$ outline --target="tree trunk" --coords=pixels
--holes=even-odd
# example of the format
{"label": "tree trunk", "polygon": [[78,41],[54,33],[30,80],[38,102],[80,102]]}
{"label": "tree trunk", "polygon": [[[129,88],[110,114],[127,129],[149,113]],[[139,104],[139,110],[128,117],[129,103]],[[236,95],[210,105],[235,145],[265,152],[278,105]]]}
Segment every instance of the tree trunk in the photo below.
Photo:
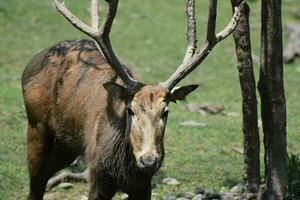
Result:
{"label": "tree trunk", "polygon": [[[257,109],[256,86],[254,75],[252,58],[251,51],[250,29],[249,22],[249,15],[250,9],[246,2],[242,11],[240,20],[233,34],[234,39],[236,47],[236,52],[238,63],[238,67],[240,84],[242,96],[243,123],[244,145],[244,177],[246,185],[246,193],[244,199],[256,199],[256,196],[259,190],[260,182],[260,167],[259,154],[260,150],[259,145],[259,137],[258,124]],[[240,4],[243,0],[231,0],[232,5],[233,9]]]}
{"label": "tree trunk", "polygon": [[265,166],[266,190],[262,197],[269,200],[280,200],[285,199],[286,194],[287,176],[287,169],[286,134],[286,109],[283,76],[282,36],[281,7],[281,0],[263,0],[261,14],[262,19],[261,38],[261,59],[260,78],[258,87],[261,98],[261,107],[264,136],[265,158]]}

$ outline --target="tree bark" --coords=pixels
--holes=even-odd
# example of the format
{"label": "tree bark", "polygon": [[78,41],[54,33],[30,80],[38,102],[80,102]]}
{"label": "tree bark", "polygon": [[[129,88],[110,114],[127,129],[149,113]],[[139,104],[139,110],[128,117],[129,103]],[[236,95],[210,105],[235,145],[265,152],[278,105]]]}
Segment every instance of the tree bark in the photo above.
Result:
{"label": "tree bark", "polygon": [[[241,12],[241,16],[237,26],[233,34],[234,39],[236,48],[236,52],[238,64],[239,77],[242,96],[243,124],[244,146],[244,177],[246,185],[246,193],[244,199],[256,199],[256,196],[259,190],[260,182],[260,167],[259,154],[260,150],[259,145],[259,139],[258,122],[257,109],[256,86],[253,68],[253,63],[251,51],[251,43],[250,34],[249,17],[250,9],[246,2]],[[232,8],[239,5],[243,0],[231,0]]]}
{"label": "tree bark", "polygon": [[264,136],[265,158],[265,166],[266,190],[262,197],[269,200],[280,200],[285,199],[286,195],[287,175],[287,168],[286,135],[286,108],[284,87],[283,78],[282,31],[281,12],[281,0],[263,0],[261,14],[262,19],[261,38],[261,57],[260,78],[258,87],[261,98],[261,110]]}

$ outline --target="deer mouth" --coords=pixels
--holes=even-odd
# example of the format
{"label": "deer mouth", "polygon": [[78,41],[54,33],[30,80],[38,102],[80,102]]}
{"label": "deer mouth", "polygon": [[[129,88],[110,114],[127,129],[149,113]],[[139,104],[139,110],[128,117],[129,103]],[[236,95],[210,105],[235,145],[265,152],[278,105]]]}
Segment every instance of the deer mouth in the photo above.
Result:
{"label": "deer mouth", "polygon": [[138,161],[137,164],[139,169],[144,172],[149,174],[154,173],[158,170],[160,165],[158,164],[160,163],[158,157],[152,156],[141,156]]}

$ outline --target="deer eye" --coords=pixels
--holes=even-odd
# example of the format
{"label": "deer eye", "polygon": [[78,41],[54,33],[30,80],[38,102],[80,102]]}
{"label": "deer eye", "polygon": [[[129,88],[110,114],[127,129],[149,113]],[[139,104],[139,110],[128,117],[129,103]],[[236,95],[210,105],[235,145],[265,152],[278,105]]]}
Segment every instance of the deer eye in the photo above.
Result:
{"label": "deer eye", "polygon": [[162,117],[163,118],[167,118],[168,116],[169,110],[165,110],[162,114],[161,118]]}
{"label": "deer eye", "polygon": [[130,108],[126,108],[126,110],[128,114],[128,115],[132,115],[133,117],[134,113],[133,110]]}

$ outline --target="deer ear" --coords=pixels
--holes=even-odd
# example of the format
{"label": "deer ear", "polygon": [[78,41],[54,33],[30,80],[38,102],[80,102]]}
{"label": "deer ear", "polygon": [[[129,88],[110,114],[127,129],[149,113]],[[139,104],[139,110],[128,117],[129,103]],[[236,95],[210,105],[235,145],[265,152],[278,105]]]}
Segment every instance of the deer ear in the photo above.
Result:
{"label": "deer ear", "polygon": [[128,97],[128,92],[126,88],[114,82],[107,82],[103,84],[104,87],[110,95],[114,98],[126,99],[127,95]]}
{"label": "deer ear", "polygon": [[197,88],[198,88],[199,85],[186,85],[188,86],[184,86],[176,87],[170,92],[169,101],[172,102],[176,103],[177,100],[182,101],[184,101],[187,95],[193,91]]}

